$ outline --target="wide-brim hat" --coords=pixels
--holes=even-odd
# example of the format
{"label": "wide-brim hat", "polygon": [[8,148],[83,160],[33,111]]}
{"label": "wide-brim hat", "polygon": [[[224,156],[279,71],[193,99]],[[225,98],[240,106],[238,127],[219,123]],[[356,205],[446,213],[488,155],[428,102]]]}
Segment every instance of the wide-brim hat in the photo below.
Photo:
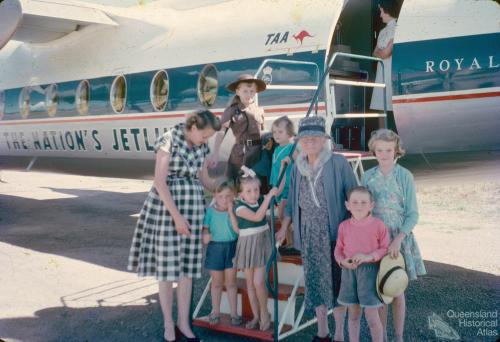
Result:
{"label": "wide-brim hat", "polygon": [[259,79],[253,77],[252,75],[248,74],[243,74],[239,76],[237,80],[231,83],[227,86],[227,89],[232,92],[235,92],[239,84],[243,82],[250,83],[255,83],[257,87],[257,92],[261,92],[265,90],[266,88],[266,83],[263,81]]}
{"label": "wide-brim hat", "polygon": [[378,273],[377,272],[376,285],[377,293],[382,302],[386,304],[390,304],[396,296],[397,297],[403,293],[407,287],[409,281],[408,276],[405,270],[405,262],[403,257],[400,253],[397,258],[393,258],[389,255],[387,255],[381,260]]}
{"label": "wide-brim hat", "polygon": [[318,116],[309,116],[304,118],[299,121],[298,134],[297,132],[296,140],[304,137],[326,137],[331,138],[326,132],[325,127],[325,118]]}

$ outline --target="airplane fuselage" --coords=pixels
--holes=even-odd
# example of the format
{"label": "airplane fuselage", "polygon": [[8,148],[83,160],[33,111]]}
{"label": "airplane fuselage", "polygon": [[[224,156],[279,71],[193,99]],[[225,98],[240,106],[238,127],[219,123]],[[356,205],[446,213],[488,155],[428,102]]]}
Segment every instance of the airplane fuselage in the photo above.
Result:
{"label": "airplane fuselage", "polygon": [[[342,19],[348,1],[309,1],[258,2],[230,1],[187,10],[175,10],[160,2],[134,9],[101,7],[119,25],[115,26],[91,25],[50,42],[33,44],[9,42],[0,52],[0,155],[148,159],[153,158],[153,147],[156,137],[195,109],[206,107],[220,115],[233,95],[224,87],[242,73],[256,73],[270,85],[315,86],[331,54],[337,21]],[[393,103],[396,125],[409,153],[489,149],[500,149],[500,82],[499,29],[492,30],[487,18],[479,25],[452,32],[436,23],[423,20],[421,26],[430,30],[412,31],[411,27],[420,13],[420,6],[431,12],[434,7],[427,1],[406,0],[403,5],[394,42],[392,67]],[[305,89],[268,90],[259,95],[258,102],[266,110],[266,129],[279,116],[288,115],[296,121],[305,114],[314,91]],[[164,107],[155,108],[155,76],[164,71],[168,90]],[[496,2],[456,1],[449,8],[463,4],[499,13]],[[324,91],[319,100],[319,115],[329,115],[329,94]],[[88,84],[88,107],[82,107],[82,82]],[[450,11],[443,25],[454,16]]]}

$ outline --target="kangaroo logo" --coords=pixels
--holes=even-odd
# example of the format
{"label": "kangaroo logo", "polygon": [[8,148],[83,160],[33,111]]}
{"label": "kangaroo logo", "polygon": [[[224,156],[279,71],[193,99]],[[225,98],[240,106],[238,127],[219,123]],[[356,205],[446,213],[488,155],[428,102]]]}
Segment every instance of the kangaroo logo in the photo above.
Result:
{"label": "kangaroo logo", "polygon": [[308,32],[304,30],[301,31],[301,32],[296,35],[293,35],[293,36],[298,43],[299,41],[301,46],[303,43],[303,39],[307,37],[315,37]]}

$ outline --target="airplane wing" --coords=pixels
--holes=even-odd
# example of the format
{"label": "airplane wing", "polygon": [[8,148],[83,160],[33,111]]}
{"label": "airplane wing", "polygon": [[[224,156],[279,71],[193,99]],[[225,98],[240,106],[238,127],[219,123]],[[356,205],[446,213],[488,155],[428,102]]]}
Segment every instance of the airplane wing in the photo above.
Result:
{"label": "airplane wing", "polygon": [[85,26],[92,25],[108,25],[117,26],[118,24],[114,21],[102,10],[80,2],[49,0],[0,0],[0,50],[10,39],[14,40],[32,43],[42,43],[51,41],[62,37]]}

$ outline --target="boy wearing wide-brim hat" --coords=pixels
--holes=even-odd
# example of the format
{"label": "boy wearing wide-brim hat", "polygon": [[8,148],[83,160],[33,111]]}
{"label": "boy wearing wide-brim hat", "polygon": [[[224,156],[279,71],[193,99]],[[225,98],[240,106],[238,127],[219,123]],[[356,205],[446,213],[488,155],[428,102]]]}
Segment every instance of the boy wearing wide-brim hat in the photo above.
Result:
{"label": "boy wearing wide-brim hat", "polygon": [[[242,165],[252,168],[259,160],[261,148],[261,130],[264,124],[264,110],[255,103],[255,95],[260,92],[266,90],[266,85],[263,81],[248,74],[242,74],[233,82],[227,86],[228,91],[236,93],[232,100],[230,105],[226,108],[221,118],[222,125],[227,129],[231,129],[235,139],[235,143],[231,150],[225,174],[230,179],[236,181],[238,177],[238,173]],[[209,166],[214,167],[219,158],[220,147],[225,136],[225,132],[220,132],[217,136],[215,141],[213,154],[209,158]]]}

